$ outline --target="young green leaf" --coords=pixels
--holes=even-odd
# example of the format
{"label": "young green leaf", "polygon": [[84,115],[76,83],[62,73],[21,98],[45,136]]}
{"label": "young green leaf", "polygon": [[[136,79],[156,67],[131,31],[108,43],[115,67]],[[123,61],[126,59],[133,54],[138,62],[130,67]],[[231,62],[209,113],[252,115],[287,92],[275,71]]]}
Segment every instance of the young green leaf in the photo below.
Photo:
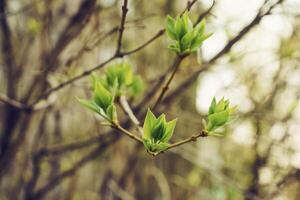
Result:
{"label": "young green leaf", "polygon": [[78,102],[85,107],[99,114],[100,112],[100,107],[96,104],[95,103],[95,102],[88,100],[77,98]]}
{"label": "young green leaf", "polygon": [[233,106],[233,108],[229,106],[229,100],[225,100],[223,97],[218,103],[214,97],[209,108],[207,122],[204,122],[205,129],[207,132],[211,132],[220,127],[224,125],[229,122],[232,118],[233,112],[234,114],[235,109]]}
{"label": "young green leaf", "polygon": [[172,42],[168,47],[170,50],[174,51],[179,54],[188,54],[197,51],[197,50],[205,40],[211,36],[211,34],[205,34],[206,22],[204,19],[194,27],[188,15],[188,12],[185,12],[184,14],[180,16],[180,15],[176,17],[176,19],[171,18],[173,17],[168,16],[167,19],[167,24],[166,26],[167,34],[172,41]]}
{"label": "young green leaf", "polygon": [[113,101],[113,97],[109,91],[104,88],[100,82],[98,82],[95,84],[94,95],[94,100],[96,104],[104,110],[106,110],[107,109],[109,105],[111,105]]}
{"label": "young green leaf", "polygon": [[148,151],[155,152],[161,151],[168,146],[168,142],[172,136],[176,125],[176,119],[169,122],[167,122],[164,114],[163,114],[157,118],[155,116],[151,111],[152,110],[148,109],[145,119],[143,127],[143,138],[144,144]]}

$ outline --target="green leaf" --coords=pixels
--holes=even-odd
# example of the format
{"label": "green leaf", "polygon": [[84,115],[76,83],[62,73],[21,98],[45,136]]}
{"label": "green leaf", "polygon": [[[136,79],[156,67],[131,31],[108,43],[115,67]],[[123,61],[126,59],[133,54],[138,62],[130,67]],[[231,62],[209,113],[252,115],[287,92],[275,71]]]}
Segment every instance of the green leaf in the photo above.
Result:
{"label": "green leaf", "polygon": [[89,109],[99,114],[100,113],[100,109],[95,102],[88,100],[77,98],[76,98],[80,104]]}
{"label": "green leaf", "polygon": [[150,152],[157,153],[163,151],[169,147],[169,144],[168,143],[160,142],[156,143],[150,140],[146,139],[145,140],[144,138],[143,143],[146,149]]}
{"label": "green leaf", "polygon": [[130,84],[133,95],[137,95],[138,94],[142,91],[143,91],[144,87],[144,83],[141,77],[142,76],[134,76],[132,84],[131,85]]}
{"label": "green leaf", "polygon": [[188,14],[187,10],[182,16],[182,20],[184,31],[185,33],[190,32],[193,30],[193,25],[188,15]]}
{"label": "green leaf", "polygon": [[132,68],[129,64],[124,62],[123,65],[123,69],[122,73],[123,73],[125,77],[124,79],[124,83],[125,85],[129,85],[132,84],[134,75],[132,69]]}
{"label": "green leaf", "polygon": [[175,119],[167,123],[166,130],[166,131],[162,139],[161,140],[161,141],[166,142],[168,142],[172,136],[177,122],[177,119]]}
{"label": "green leaf", "polygon": [[228,110],[227,110],[217,113],[212,114],[208,116],[209,124],[211,126],[212,130],[223,125],[229,121],[229,114]]}
{"label": "green leaf", "polygon": [[146,139],[151,139],[151,133],[152,129],[154,126],[157,120],[156,118],[149,108],[148,108],[146,116],[144,121],[143,130],[143,138]]}
{"label": "green leaf", "polygon": [[176,18],[175,25],[175,30],[177,38],[176,38],[179,42],[185,33],[183,21],[179,16]]}
{"label": "green leaf", "polygon": [[169,45],[168,47],[169,49],[178,53],[180,53],[179,43],[176,41],[176,42]]}
{"label": "green leaf", "polygon": [[216,101],[215,97],[214,97],[209,108],[209,110],[208,115],[213,114],[215,110],[216,102]]}
{"label": "green leaf", "polygon": [[177,36],[176,38],[175,25],[175,21],[172,17],[168,15],[167,18],[167,25],[166,30],[168,35],[171,39],[176,40]]}
{"label": "green leaf", "polygon": [[195,30],[197,34],[198,35],[202,36],[204,34],[206,26],[206,21],[204,18],[201,22],[196,25]]}
{"label": "green leaf", "polygon": [[113,98],[111,94],[108,90],[104,88],[100,82],[98,82],[95,84],[94,95],[94,100],[96,104],[104,110],[106,110],[109,105],[112,104]]}
{"label": "green leaf", "polygon": [[166,123],[165,116],[163,113],[157,120],[155,125],[152,127],[151,134],[151,138],[155,140],[153,141],[161,141],[161,140],[163,137],[166,131]]}
{"label": "green leaf", "polygon": [[115,105],[111,104],[112,105],[108,106],[106,113],[108,117],[112,122],[116,122],[117,120],[117,113]]}
{"label": "green leaf", "polygon": [[188,32],[190,33],[185,34],[181,41],[181,44],[182,50],[185,50],[190,48],[192,40],[194,36],[194,33],[192,32]]}

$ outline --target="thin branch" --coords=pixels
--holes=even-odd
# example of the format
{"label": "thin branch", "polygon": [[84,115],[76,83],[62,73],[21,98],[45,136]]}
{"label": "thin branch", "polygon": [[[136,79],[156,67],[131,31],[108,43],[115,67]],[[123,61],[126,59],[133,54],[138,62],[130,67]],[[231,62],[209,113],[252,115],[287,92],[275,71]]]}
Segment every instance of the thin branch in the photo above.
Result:
{"label": "thin branch", "polygon": [[216,1],[214,0],[213,1],[212,5],[206,10],[206,11],[199,15],[194,25],[197,24],[203,20],[201,19],[203,19],[208,15],[209,15],[215,5]]}
{"label": "thin branch", "polygon": [[72,151],[81,149],[82,148],[89,147],[96,143],[101,141],[106,138],[109,134],[102,134],[98,136],[94,136],[87,139],[69,143],[68,144],[64,144],[52,146],[40,149],[39,151],[42,155],[43,156],[47,156],[58,155]]}
{"label": "thin branch", "polygon": [[134,124],[137,126],[137,129],[141,135],[143,134],[143,130],[141,126],[140,122],[135,115],[130,106],[125,96],[121,96],[119,99],[119,101],[120,105],[123,110],[127,115],[133,123]]}
{"label": "thin branch", "polygon": [[138,136],[135,135],[124,128],[118,123],[116,122],[112,122],[112,128],[116,128],[115,129],[120,131],[131,138],[141,143],[143,143],[143,139]]}
{"label": "thin branch", "polygon": [[133,112],[125,96],[121,96],[119,100],[119,102],[121,106],[124,111],[135,125],[140,126],[140,122],[139,121]]}
{"label": "thin branch", "polygon": [[34,102],[32,105],[36,104],[38,102],[42,99],[46,98],[51,94],[54,92],[59,90],[63,88],[68,85],[72,84],[72,83],[85,77],[89,75],[93,72],[99,69],[100,69],[113,60],[117,58],[117,56],[112,56],[105,61],[96,66],[95,67],[85,71],[79,75],[72,78],[60,84],[59,85],[52,88],[47,91],[39,96]]}
{"label": "thin branch", "polygon": [[201,131],[199,134],[193,135],[190,137],[179,141],[175,143],[170,144],[165,150],[155,153],[150,153],[155,156],[156,156],[160,154],[165,152],[166,151],[179,146],[186,144],[186,143],[195,142],[198,138],[203,137],[207,137],[208,135],[208,133],[204,131]]}
{"label": "thin branch", "polygon": [[143,44],[136,48],[132,50],[125,52],[119,52],[120,57],[121,56],[124,56],[129,55],[138,51],[144,48],[154,41],[155,40],[157,39],[165,33],[165,29],[160,29],[162,30],[159,30],[156,34]]}
{"label": "thin branch", "polygon": [[192,7],[197,1],[198,0],[194,0],[192,1],[188,1],[187,4],[186,8],[180,13],[180,15],[184,15],[182,14],[186,11],[190,11]]}
{"label": "thin branch", "polygon": [[167,91],[169,89],[169,85],[170,85],[180,65],[180,64],[182,61],[187,55],[180,56],[178,55],[172,67],[173,69],[173,70],[168,80],[163,87],[161,92],[155,104],[154,105],[153,109],[155,109],[158,105],[162,99],[164,95]]}
{"label": "thin branch", "polygon": [[290,185],[293,181],[297,181],[300,182],[300,170],[298,169],[288,174],[281,180],[276,184],[276,189],[267,195],[267,197],[262,199],[273,199],[282,192],[282,191],[286,186]]}
{"label": "thin branch", "polygon": [[3,103],[11,106],[21,110],[30,108],[28,106],[17,101],[6,96],[2,94],[0,94],[0,102],[4,102]]}
{"label": "thin branch", "polygon": [[120,25],[119,30],[119,34],[117,42],[116,55],[118,55],[120,53],[122,44],[123,35],[124,29],[126,18],[126,17],[128,10],[128,0],[124,0],[122,8],[122,16]]}

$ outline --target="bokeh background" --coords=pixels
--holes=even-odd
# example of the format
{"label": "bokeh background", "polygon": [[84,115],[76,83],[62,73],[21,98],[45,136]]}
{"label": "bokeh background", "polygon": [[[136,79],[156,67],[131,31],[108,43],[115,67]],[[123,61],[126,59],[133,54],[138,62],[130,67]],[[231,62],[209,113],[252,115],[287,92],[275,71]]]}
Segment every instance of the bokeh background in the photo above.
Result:
{"label": "bokeh background", "polygon": [[[192,200],[224,200],[261,199],[300,200],[300,67],[300,0],[215,0],[199,0],[191,7],[190,16],[194,22],[201,15],[206,17],[208,31],[214,33],[197,52],[184,59],[158,112],[167,113],[167,119],[178,118],[178,122],[172,142],[199,132],[213,96],[229,98],[232,104],[238,106],[237,118],[223,130],[224,137],[207,137],[174,149],[155,157],[150,156],[140,144],[101,124],[101,119],[79,105],[75,97],[90,97],[90,80],[87,76],[66,86],[35,104],[37,110],[26,109],[44,92],[100,64],[114,54],[116,48],[123,1],[114,0],[0,0],[1,37],[0,70],[0,139],[1,144],[0,169],[0,199],[89,199],[118,199],[131,200],[135,199]],[[155,0],[147,1],[129,0],[129,9],[124,31],[122,49],[126,51],[136,48],[148,40],[164,27],[166,15],[176,16],[186,8],[188,0]],[[124,57],[144,79],[145,87],[143,93],[129,101],[135,112],[139,113],[152,106],[157,95],[144,98],[163,73],[173,64],[176,55],[167,49],[169,41],[166,35],[162,35],[146,47],[135,53]],[[129,118],[119,109],[120,122]],[[105,71],[105,66],[95,72],[100,75]],[[141,107],[139,103],[146,99],[147,103]]]}

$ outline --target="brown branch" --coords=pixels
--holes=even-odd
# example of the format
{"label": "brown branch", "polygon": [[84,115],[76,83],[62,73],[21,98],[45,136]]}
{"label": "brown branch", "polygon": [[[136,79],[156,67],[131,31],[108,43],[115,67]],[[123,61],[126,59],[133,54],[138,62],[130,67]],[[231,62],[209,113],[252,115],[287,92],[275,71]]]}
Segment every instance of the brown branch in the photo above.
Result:
{"label": "brown branch", "polygon": [[119,101],[119,102],[121,106],[121,107],[126,114],[127,114],[130,119],[136,126],[140,126],[140,122],[135,115],[130,106],[125,96],[120,96]]}
{"label": "brown branch", "polygon": [[25,110],[29,108],[28,106],[15,100],[8,97],[2,94],[0,94],[0,102],[4,102],[3,103],[15,108],[22,110]]}
{"label": "brown branch", "polygon": [[276,189],[267,195],[268,196],[262,199],[273,199],[280,194],[285,187],[289,185],[294,181],[296,181],[300,182],[300,170],[298,169],[296,170],[295,170],[286,175],[285,177],[276,184]]}
{"label": "brown branch", "polygon": [[214,0],[213,1],[212,5],[206,10],[206,11],[199,15],[194,25],[195,25],[202,21],[202,19],[203,19],[208,15],[210,14],[212,10],[215,5],[216,1]]}
{"label": "brown branch", "polygon": [[124,0],[123,2],[122,11],[122,16],[120,25],[119,30],[119,36],[118,36],[116,52],[115,54],[118,55],[121,51],[123,35],[124,29],[126,18],[126,17],[128,10],[128,0]]}
{"label": "brown branch", "polygon": [[101,63],[95,67],[85,71],[79,75],[72,78],[50,89],[46,92],[41,95],[36,99],[32,105],[34,105],[40,101],[42,99],[46,98],[51,94],[54,92],[59,90],[63,88],[68,85],[72,84],[72,83],[85,77],[89,75],[93,72],[99,69],[100,69],[113,60],[117,58],[118,57],[114,56],[107,59],[107,60]]}
{"label": "brown branch", "polygon": [[183,56],[178,55],[172,67],[173,70],[168,80],[162,88],[162,90],[160,94],[159,95],[158,100],[157,98],[155,105],[154,103],[153,109],[155,109],[158,105],[162,99],[164,95],[167,91],[169,89],[169,85],[170,85],[180,65],[180,64],[182,61],[187,55],[183,55]]}
{"label": "brown branch", "polygon": [[118,123],[116,122],[112,122],[112,128],[113,128],[120,131],[129,137],[141,143],[143,143],[143,139],[138,136],[137,136],[134,134],[130,132],[124,128]]}
{"label": "brown branch", "polygon": [[190,11],[192,7],[197,1],[198,0],[194,0],[192,1],[188,1],[187,4],[186,8],[179,14],[181,15],[186,11]]}
{"label": "brown branch", "polygon": [[162,30],[159,30],[156,34],[143,44],[139,46],[132,50],[125,52],[119,52],[120,57],[121,56],[124,56],[129,55],[138,51],[144,48],[154,41],[155,40],[157,39],[165,33],[165,29],[160,29]]}

